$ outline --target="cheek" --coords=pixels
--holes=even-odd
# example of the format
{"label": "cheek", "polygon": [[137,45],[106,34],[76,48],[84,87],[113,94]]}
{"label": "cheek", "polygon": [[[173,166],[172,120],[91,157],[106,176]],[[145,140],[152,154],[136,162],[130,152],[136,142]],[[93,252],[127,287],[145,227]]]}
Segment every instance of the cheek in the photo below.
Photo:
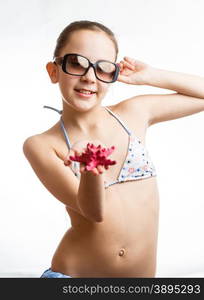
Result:
{"label": "cheek", "polygon": [[77,78],[67,74],[67,76],[62,76],[60,79],[60,86],[65,89],[68,90],[71,88],[72,88],[76,85],[77,79]]}
{"label": "cheek", "polygon": [[74,86],[76,85],[75,80],[76,79],[66,77],[66,78],[64,77],[60,79],[59,84],[59,88],[63,97],[66,99],[68,99],[73,93]]}
{"label": "cheek", "polygon": [[100,85],[100,89],[101,93],[106,94],[108,92],[109,88],[109,86],[107,84],[103,83]]}

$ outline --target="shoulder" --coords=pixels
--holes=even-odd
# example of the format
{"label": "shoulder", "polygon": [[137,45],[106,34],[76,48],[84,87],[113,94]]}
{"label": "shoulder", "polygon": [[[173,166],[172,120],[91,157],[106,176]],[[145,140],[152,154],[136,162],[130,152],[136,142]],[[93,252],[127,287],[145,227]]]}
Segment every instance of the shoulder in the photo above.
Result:
{"label": "shoulder", "polygon": [[55,124],[50,128],[45,131],[39,133],[28,137],[24,140],[23,145],[23,151],[26,150],[32,149],[37,147],[39,152],[43,151],[46,147],[47,150],[49,148],[54,150],[54,145],[56,144],[60,137],[60,132],[59,128],[60,126],[58,121],[56,124]]}
{"label": "shoulder", "polygon": [[60,161],[64,161],[68,151],[67,146],[63,138],[63,134],[61,132],[59,122],[57,124],[45,131],[41,133],[34,135],[28,137],[24,140],[22,148],[24,154],[28,160],[28,161],[32,161],[34,162],[40,159],[41,160],[47,159],[48,155],[54,159],[56,158],[62,160]]}
{"label": "shoulder", "polygon": [[37,144],[38,146],[41,140],[41,134],[37,134],[32,136],[27,137],[23,143],[23,149],[24,153],[28,151],[29,149],[37,146]]}
{"label": "shoulder", "polygon": [[77,213],[81,214],[77,204],[76,199],[78,191],[78,179],[74,175],[71,168],[66,168],[62,160],[58,156],[53,148],[50,144],[49,138],[43,134],[39,134],[28,137],[24,142],[23,145],[23,152],[35,173],[41,182],[53,196],[70,208],[77,212]]}
{"label": "shoulder", "polygon": [[23,143],[23,152],[25,156],[26,156],[28,160],[34,156],[43,156],[46,152],[46,154],[50,152],[55,152],[52,146],[52,142],[47,133],[40,133],[42,134],[38,134],[31,136],[27,137]]}

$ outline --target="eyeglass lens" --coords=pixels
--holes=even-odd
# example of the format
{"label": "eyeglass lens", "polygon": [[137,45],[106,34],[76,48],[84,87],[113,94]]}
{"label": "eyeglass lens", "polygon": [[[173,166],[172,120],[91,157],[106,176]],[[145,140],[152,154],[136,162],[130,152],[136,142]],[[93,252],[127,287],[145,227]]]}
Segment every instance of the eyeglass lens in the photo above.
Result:
{"label": "eyeglass lens", "polygon": [[[84,75],[89,65],[89,61],[86,58],[79,55],[72,54],[67,56],[66,63],[66,71],[71,74],[74,75]],[[96,64],[96,74],[99,79],[103,80],[108,82],[113,80],[115,74],[116,68],[116,67],[113,63],[105,61],[101,61]]]}

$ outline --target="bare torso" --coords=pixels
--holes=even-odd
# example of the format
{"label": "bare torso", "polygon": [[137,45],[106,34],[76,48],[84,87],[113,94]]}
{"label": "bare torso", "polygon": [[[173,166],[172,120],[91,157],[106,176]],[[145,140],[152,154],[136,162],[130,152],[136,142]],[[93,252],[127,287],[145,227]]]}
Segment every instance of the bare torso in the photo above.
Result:
{"label": "bare torso", "polygon": [[[66,207],[68,213],[71,221],[71,226],[65,233],[53,256],[51,266],[52,270],[66,274],[72,277],[154,277],[156,270],[156,256],[158,229],[159,209],[159,195],[157,185],[156,177],[149,178],[121,183],[112,185],[106,189],[106,211],[104,221],[99,223],[89,221],[70,208]],[[105,180],[109,182],[115,180],[119,173],[127,153],[128,143],[128,134],[118,122],[107,112],[107,122],[104,122],[104,130],[100,132],[93,132],[89,139],[99,139],[108,147],[115,145],[116,149],[110,158],[119,162],[106,170],[103,175]],[[124,122],[142,142],[145,146],[145,138],[147,126],[143,121],[140,113],[133,118],[129,115],[117,110],[117,106],[108,106],[114,112],[119,115]],[[49,137],[53,148],[59,157],[63,160],[67,154],[68,150],[58,122],[50,129],[42,134]],[[70,131],[69,136],[72,145],[79,139],[84,137]]]}

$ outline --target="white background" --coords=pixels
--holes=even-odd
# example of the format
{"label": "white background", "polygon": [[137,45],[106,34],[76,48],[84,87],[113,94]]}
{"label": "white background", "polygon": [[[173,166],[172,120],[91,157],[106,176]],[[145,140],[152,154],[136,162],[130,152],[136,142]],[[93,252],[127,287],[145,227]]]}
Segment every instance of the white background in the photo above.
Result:
{"label": "white background", "polygon": [[[13,1],[1,1],[0,31],[1,55],[0,59],[1,107],[0,127],[1,131],[0,226],[0,276],[17,277],[29,276],[38,277],[50,266],[52,256],[63,234],[71,224],[62,204],[49,193],[36,176],[23,154],[22,147],[24,140],[29,136],[45,131],[58,121],[59,114],[51,110],[43,109],[43,105],[49,105],[61,109],[61,99],[58,85],[51,84],[45,66],[52,58],[58,35],[70,22],[84,19],[101,22],[112,29],[118,39],[120,50],[118,61],[126,55],[138,59],[158,68],[204,76],[204,43],[203,36],[204,20],[203,16],[204,4],[203,0],[128,0],[124,1],[114,0],[87,1],[79,0],[59,1],[47,0]],[[203,138],[204,112],[186,117],[157,124],[148,129],[146,143],[157,170],[160,196],[160,217],[157,266],[157,277],[204,276],[204,239],[203,234],[204,220],[203,161],[204,145]],[[171,93],[171,91],[148,86],[131,86],[116,82],[102,104],[110,105],[135,95],[153,93]]]}

